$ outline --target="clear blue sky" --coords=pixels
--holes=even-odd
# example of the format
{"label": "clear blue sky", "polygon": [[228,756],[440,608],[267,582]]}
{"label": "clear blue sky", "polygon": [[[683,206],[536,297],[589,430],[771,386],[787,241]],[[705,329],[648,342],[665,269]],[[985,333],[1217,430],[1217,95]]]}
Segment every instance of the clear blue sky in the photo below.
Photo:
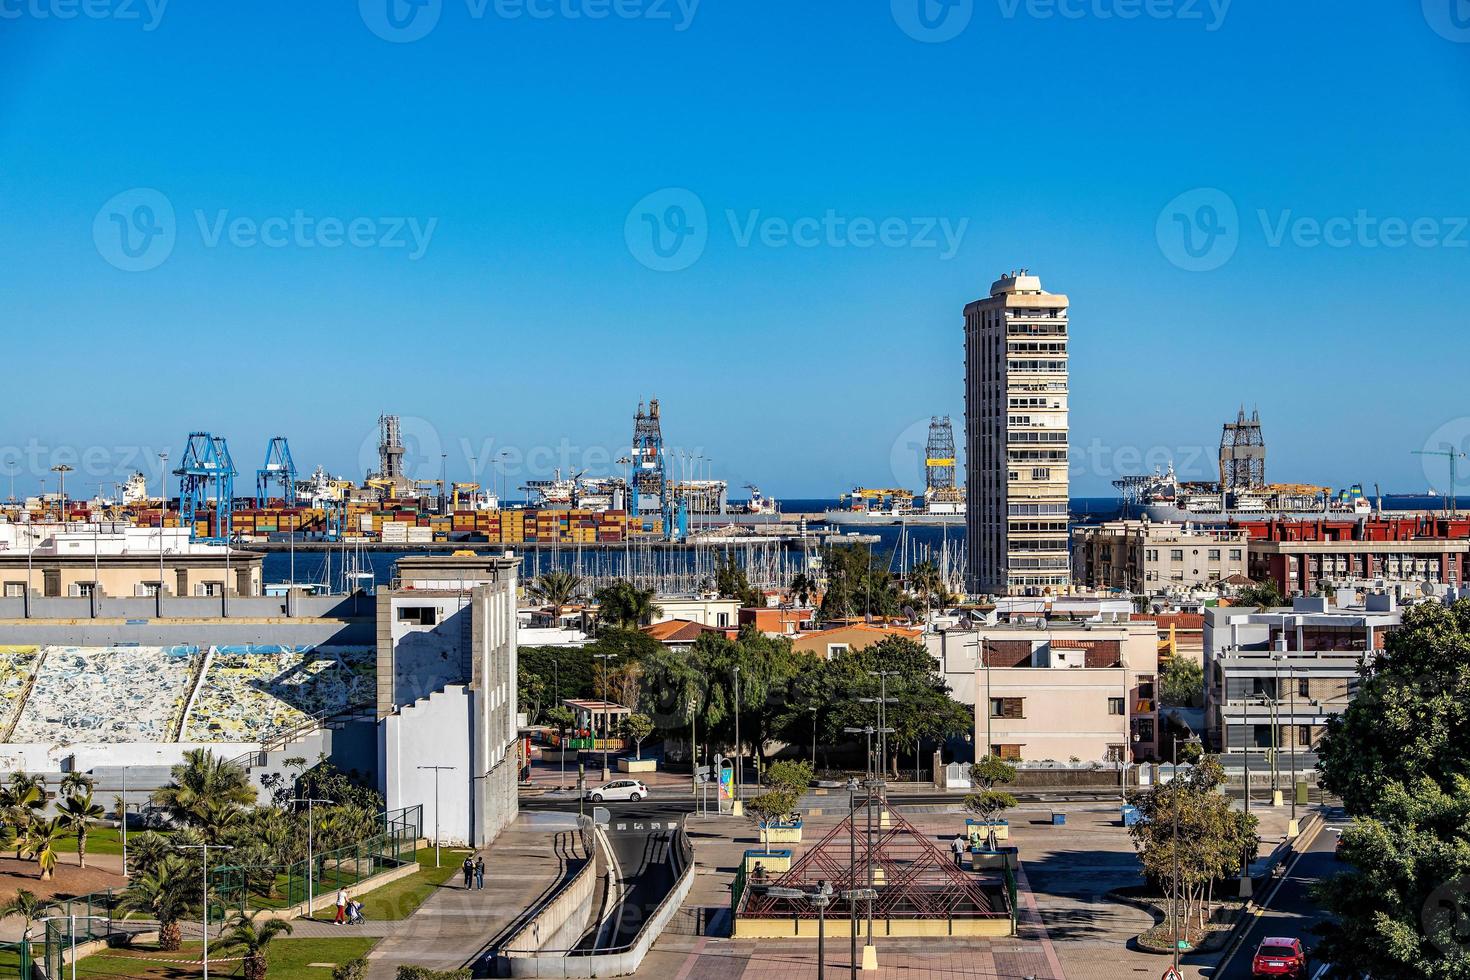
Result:
{"label": "clear blue sky", "polygon": [[[320,463],[360,478],[360,450],[382,410],[420,419],[414,438],[444,446],[453,477],[468,475],[470,456],[541,449],[594,467],[623,451],[640,398],[656,394],[670,443],[713,459],[713,473],[784,496],[833,495],[855,483],[883,485],[918,471],[903,462],[916,423],[934,414],[963,416],[961,310],[1003,270],[1025,265],[1072,299],[1074,493],[1108,492],[1108,480],[1143,458],[1193,460],[1196,475],[1207,472],[1221,421],[1242,402],[1261,408],[1271,477],[1420,490],[1430,479],[1412,451],[1432,439],[1470,440],[1470,41],[1415,2],[1342,5],[1328,0],[1230,3],[1222,18],[1205,0],[1153,0],[1164,16],[1123,19],[1131,0],[976,0],[948,11],[927,0],[935,34],[918,27],[916,2],[539,0],[542,18],[520,6],[429,0],[434,29],[407,44],[386,19],[388,1],[170,3],[156,19],[143,0],[90,0],[105,17],[58,19],[76,0],[6,0],[0,8],[0,336],[7,354],[3,446],[18,489],[31,489],[58,453],[94,451],[78,481],[118,480],[137,456],[170,447],[175,458],[190,429],[228,435],[241,471],[254,471],[270,435],[288,434],[302,470]],[[1160,212],[1181,193],[1218,188],[1239,212],[1229,260],[1207,272],[1166,245],[1171,217]],[[703,252],[677,272],[651,268],[635,203],[666,188],[685,188],[705,211]],[[323,246],[325,228],[267,247],[251,237],[252,226],[296,214],[347,223],[367,218],[362,242],[406,241],[405,247]],[[1423,219],[1426,244],[1386,247],[1374,231],[1351,231],[1341,246],[1316,244],[1297,219]],[[745,239],[751,220],[893,219],[891,245],[867,243],[843,227],[795,246],[770,222]],[[129,220],[146,231],[174,210],[172,248],[157,265],[140,272],[116,248]],[[902,244],[931,222],[965,227],[955,249]],[[420,251],[390,218],[412,218],[428,240]],[[406,31],[421,30],[405,0],[395,0]]]}

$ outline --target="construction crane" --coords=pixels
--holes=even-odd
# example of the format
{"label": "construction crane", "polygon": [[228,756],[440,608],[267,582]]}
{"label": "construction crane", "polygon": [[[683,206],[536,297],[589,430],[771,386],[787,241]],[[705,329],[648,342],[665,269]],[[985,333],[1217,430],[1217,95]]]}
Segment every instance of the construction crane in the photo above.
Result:
{"label": "construction crane", "polygon": [[472,482],[457,482],[452,484],[453,495],[452,502],[452,508],[457,512],[460,508],[461,492],[464,491],[470,495],[471,506],[473,507],[474,497],[481,489],[481,484]]}
{"label": "construction crane", "polygon": [[[231,541],[235,469],[225,439],[201,431],[189,435],[180,466],[174,473],[180,477],[180,519],[190,530],[190,540],[227,545]],[[211,484],[214,488],[215,516],[212,532],[202,537],[198,535],[197,522],[200,512],[207,513]]]}
{"label": "construction crane", "polygon": [[263,509],[268,506],[271,484],[280,484],[280,498],[284,507],[295,507],[297,500],[296,488],[297,474],[286,437],[278,436],[271,439],[263,466],[257,470],[256,491],[256,506]]}
{"label": "construction crane", "polygon": [[1465,452],[1452,449],[1443,450],[1426,450],[1410,451],[1413,455],[1443,457],[1449,460],[1450,487],[1446,502],[1446,507],[1451,517],[1458,517],[1457,500],[1457,464],[1459,459],[1469,458]]}
{"label": "construction crane", "polygon": [[677,501],[667,475],[667,464],[661,426],[659,400],[653,397],[648,404],[647,413],[640,401],[635,419],[635,430],[632,442],[630,485],[631,492],[630,517],[641,518],[643,512],[657,510],[662,519],[665,539],[678,540],[685,536],[687,521],[687,512],[682,501]]}

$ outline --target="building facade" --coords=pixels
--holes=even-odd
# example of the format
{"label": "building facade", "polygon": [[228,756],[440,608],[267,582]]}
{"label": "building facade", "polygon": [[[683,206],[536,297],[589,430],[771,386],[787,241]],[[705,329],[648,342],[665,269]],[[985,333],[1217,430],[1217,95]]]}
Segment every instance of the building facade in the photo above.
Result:
{"label": "building facade", "polygon": [[1068,552],[1068,297],[1043,291],[1039,277],[1022,270],[1004,275],[991,286],[989,296],[965,306],[966,368],[967,521],[970,589],[976,593],[1036,595],[1065,591],[1070,583]]}
{"label": "building facade", "polygon": [[1129,520],[1077,527],[1073,532],[1073,575],[1076,586],[1098,590],[1118,590],[1149,595],[1164,592],[1184,592],[1217,585],[1235,575],[1247,574],[1249,535],[1238,529],[1197,529],[1180,524]]}
{"label": "building facade", "polygon": [[1321,597],[1298,597],[1290,609],[1213,608],[1206,611],[1204,648],[1206,742],[1211,750],[1220,752],[1226,767],[1274,775],[1280,789],[1289,788],[1291,772],[1310,773],[1317,765],[1317,747],[1330,718],[1343,712],[1357,690],[1361,664],[1382,650],[1386,634],[1401,625],[1401,614],[1392,596],[1373,593],[1361,607],[1338,607]]}
{"label": "building facade", "polygon": [[190,540],[188,529],[76,524],[0,524],[0,583],[5,597],[77,598],[204,597],[246,597],[262,595],[263,555]]}

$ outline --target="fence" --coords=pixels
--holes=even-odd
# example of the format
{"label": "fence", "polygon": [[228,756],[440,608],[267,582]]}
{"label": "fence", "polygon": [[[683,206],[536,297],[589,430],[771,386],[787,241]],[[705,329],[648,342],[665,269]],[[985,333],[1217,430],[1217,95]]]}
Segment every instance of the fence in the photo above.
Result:
{"label": "fence", "polygon": [[29,979],[31,975],[31,964],[34,942],[0,942],[0,977],[8,978],[12,977]]}
{"label": "fence", "polygon": [[55,978],[63,977],[63,965],[72,947],[107,938],[117,933],[114,916],[118,909],[121,894],[109,889],[63,901],[59,901],[48,907],[40,918],[48,919],[45,923],[41,965],[46,975]]}
{"label": "fence", "polygon": [[343,887],[351,888],[373,876],[417,861],[417,843],[423,836],[423,806],[414,806],[381,814],[381,831],[372,837],[349,846],[313,854],[314,871],[308,876],[309,864],[305,859],[288,865],[224,866],[210,873],[221,918],[238,913],[244,915],[263,910],[279,910],[306,903],[309,891],[312,896],[328,895]]}

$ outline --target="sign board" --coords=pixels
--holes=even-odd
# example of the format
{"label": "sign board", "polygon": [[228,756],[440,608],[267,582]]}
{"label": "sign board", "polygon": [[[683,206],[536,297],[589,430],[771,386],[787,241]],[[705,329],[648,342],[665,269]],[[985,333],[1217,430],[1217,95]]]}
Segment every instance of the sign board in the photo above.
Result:
{"label": "sign board", "polygon": [[605,826],[609,824],[611,814],[609,808],[598,806],[593,808],[593,822],[598,825]]}
{"label": "sign board", "polygon": [[1162,976],[1161,980],[1183,980],[1182,975],[1175,969],[1171,966]]}
{"label": "sign board", "polygon": [[719,794],[721,799],[726,800],[730,800],[734,798],[734,773],[733,766],[721,766],[719,772]]}

